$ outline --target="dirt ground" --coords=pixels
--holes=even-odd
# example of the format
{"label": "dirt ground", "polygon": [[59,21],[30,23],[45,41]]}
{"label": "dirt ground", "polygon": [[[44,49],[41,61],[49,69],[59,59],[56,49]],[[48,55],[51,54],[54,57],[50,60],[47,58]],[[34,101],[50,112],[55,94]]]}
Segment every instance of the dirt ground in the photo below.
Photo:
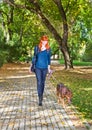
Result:
{"label": "dirt ground", "polygon": [[30,65],[26,63],[7,63],[9,64],[4,64],[0,69],[0,78],[2,78],[8,76],[22,75],[25,70],[25,74],[29,74],[29,67]]}
{"label": "dirt ground", "polygon": [[[9,64],[4,64],[0,69],[0,77],[2,77],[15,75],[19,74],[18,75],[20,74],[21,76],[23,71],[24,72],[25,70],[25,74],[29,74],[30,63],[29,65],[29,63],[7,63]],[[86,78],[91,78],[92,80],[92,67],[82,66],[83,67],[79,66],[81,67],[74,66],[74,69],[70,69],[69,71],[73,71],[73,72],[82,74],[82,73],[86,74]],[[51,70],[52,69],[56,71],[60,70],[64,70],[64,66],[62,66],[58,64],[55,65],[55,64],[51,66]],[[30,74],[34,74],[32,73],[30,73]]]}

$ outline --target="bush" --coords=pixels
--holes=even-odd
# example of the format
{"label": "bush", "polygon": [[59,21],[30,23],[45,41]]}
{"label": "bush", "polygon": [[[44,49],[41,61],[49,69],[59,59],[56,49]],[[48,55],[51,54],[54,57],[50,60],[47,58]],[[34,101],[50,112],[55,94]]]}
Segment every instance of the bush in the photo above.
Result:
{"label": "bush", "polygon": [[0,66],[1,68],[6,61],[7,53],[6,51],[5,51],[0,51]]}
{"label": "bush", "polygon": [[4,62],[3,56],[0,54],[0,66],[1,68]]}
{"label": "bush", "polygon": [[87,45],[85,52],[82,58],[83,61],[92,62],[92,43],[91,43]]}
{"label": "bush", "polygon": [[4,62],[4,56],[0,50],[0,66],[1,68]]}

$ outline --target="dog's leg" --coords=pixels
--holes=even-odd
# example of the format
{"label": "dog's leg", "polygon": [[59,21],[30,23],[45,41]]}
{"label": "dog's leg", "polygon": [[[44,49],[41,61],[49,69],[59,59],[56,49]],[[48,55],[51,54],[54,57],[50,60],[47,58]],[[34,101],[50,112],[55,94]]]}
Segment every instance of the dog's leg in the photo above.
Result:
{"label": "dog's leg", "polygon": [[60,95],[58,95],[57,99],[58,97],[58,103],[62,102],[60,100]]}
{"label": "dog's leg", "polygon": [[61,97],[59,93],[58,102],[59,103],[61,103]]}
{"label": "dog's leg", "polygon": [[62,102],[62,104],[65,109],[65,102],[63,97]]}
{"label": "dog's leg", "polygon": [[58,91],[57,90],[56,96],[57,94],[58,103],[60,103],[60,95]]}
{"label": "dog's leg", "polygon": [[56,94],[58,98],[59,96],[59,92],[57,90]]}

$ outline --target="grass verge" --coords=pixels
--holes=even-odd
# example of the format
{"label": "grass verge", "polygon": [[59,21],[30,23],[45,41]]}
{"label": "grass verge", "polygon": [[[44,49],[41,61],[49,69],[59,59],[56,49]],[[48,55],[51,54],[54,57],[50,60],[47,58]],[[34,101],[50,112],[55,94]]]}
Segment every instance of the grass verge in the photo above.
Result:
{"label": "grass verge", "polygon": [[72,102],[73,104],[77,109],[82,114],[83,118],[87,119],[88,122],[89,120],[92,124],[92,73],[86,73],[86,68],[85,71],[83,71],[79,69],[75,70],[77,69],[74,70],[63,70],[59,71],[61,70],[55,72],[54,75],[56,79],[56,81],[61,82],[68,86],[72,91],[73,93],[73,97]]}
{"label": "grass verge", "polygon": [[[74,60],[73,63],[74,66],[92,66],[92,62],[86,62]],[[59,60],[60,64],[64,64],[64,61],[63,60]]]}

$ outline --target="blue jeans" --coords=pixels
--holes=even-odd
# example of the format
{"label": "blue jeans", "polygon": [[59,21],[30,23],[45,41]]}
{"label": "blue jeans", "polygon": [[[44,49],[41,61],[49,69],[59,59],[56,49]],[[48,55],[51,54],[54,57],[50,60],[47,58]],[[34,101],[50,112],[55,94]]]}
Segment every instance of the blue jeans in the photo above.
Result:
{"label": "blue jeans", "polygon": [[37,88],[38,96],[43,96],[44,89],[45,85],[46,74],[47,74],[48,69],[44,69],[36,68],[36,74],[37,84]]}

